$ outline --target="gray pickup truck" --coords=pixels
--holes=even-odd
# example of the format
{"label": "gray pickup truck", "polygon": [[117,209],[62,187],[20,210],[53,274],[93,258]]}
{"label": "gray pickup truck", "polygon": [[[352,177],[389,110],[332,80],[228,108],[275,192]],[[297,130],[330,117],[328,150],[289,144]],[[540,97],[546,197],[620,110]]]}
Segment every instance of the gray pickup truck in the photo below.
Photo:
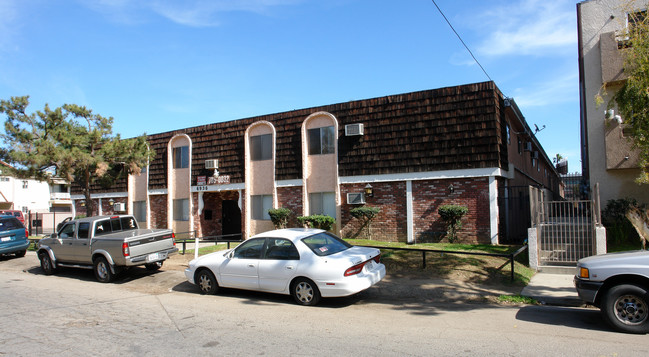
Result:
{"label": "gray pickup truck", "polygon": [[601,311],[604,318],[611,326],[621,332],[645,334],[649,332],[649,251],[631,251],[633,252],[613,253],[600,255],[584,258],[578,261],[577,270],[574,281],[579,297],[586,302],[598,307]]}
{"label": "gray pickup truck", "polygon": [[101,282],[110,282],[121,271],[132,266],[143,265],[150,270],[157,270],[168,257],[177,252],[173,231],[166,229],[139,229],[137,222],[133,216],[127,215],[118,216],[98,216],[72,220],[66,223],[55,233],[50,236],[39,241],[37,253],[43,270],[47,275],[55,274],[57,267],[71,267],[93,269],[97,280]]}

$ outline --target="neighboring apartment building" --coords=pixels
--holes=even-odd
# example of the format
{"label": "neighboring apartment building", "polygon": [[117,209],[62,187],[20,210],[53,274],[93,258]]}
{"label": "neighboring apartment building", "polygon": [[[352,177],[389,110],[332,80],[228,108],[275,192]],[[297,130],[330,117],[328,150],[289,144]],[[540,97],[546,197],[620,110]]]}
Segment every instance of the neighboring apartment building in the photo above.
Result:
{"label": "neighboring apartment building", "polygon": [[[2,166],[9,166],[4,162],[0,162],[0,210],[20,210],[30,219],[26,219],[26,224],[30,229],[35,222],[39,228],[46,227],[46,231],[50,231],[55,224],[66,217],[71,216],[73,207],[69,190],[69,184],[63,180],[59,179],[55,179],[50,183],[33,179],[22,179],[3,174],[2,170]],[[33,231],[40,232],[40,228]],[[28,217],[30,212],[33,217]]]}
{"label": "neighboring apartment building", "polygon": [[[629,197],[635,198],[640,202],[649,203],[649,190],[646,185],[641,186],[633,182],[639,173],[637,153],[633,150],[624,126],[624,118],[618,116],[615,109],[606,112],[606,104],[625,79],[623,68],[623,53],[625,46],[624,38],[619,37],[625,27],[629,26],[628,12],[647,11],[647,0],[630,1],[610,0],[592,0],[577,3],[580,90],[582,157],[583,175],[589,180],[592,190],[598,182],[602,208],[608,200]],[[606,82],[609,95],[604,98],[605,103],[600,106],[596,104],[595,97]]]}
{"label": "neighboring apartment building", "polygon": [[[492,81],[336,104],[188,128],[149,136],[148,141],[157,154],[140,176],[133,176],[109,190],[96,187],[93,195],[103,213],[125,211],[135,214],[144,227],[170,227],[179,233],[193,231],[200,237],[242,233],[244,238],[274,228],[267,213],[268,208],[287,207],[297,215],[326,214],[337,219],[334,231],[346,237],[353,237],[364,232],[358,221],[350,215],[350,210],[363,204],[380,207],[381,211],[372,223],[372,238],[389,241],[417,242],[439,239],[445,229],[437,213],[439,206],[445,204],[465,205],[470,209],[459,235],[461,240],[469,242],[497,243],[511,241],[508,224],[513,220],[507,213],[523,210],[519,204],[507,200],[509,189],[532,185],[545,188],[547,192],[558,192],[559,176],[525,121],[513,100],[504,97]],[[77,213],[84,210],[79,189],[73,187]],[[297,226],[295,216],[290,225]]]}

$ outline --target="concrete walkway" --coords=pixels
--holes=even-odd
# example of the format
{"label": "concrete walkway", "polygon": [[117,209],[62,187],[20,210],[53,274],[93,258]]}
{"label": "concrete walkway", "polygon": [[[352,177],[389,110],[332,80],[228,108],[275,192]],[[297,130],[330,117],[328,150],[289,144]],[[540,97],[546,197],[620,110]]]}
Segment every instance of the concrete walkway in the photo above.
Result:
{"label": "concrete walkway", "polygon": [[527,286],[522,290],[521,295],[533,298],[543,304],[561,306],[581,306],[585,303],[580,300],[576,291],[573,281],[573,275],[565,273],[557,273],[537,272],[532,278]]}

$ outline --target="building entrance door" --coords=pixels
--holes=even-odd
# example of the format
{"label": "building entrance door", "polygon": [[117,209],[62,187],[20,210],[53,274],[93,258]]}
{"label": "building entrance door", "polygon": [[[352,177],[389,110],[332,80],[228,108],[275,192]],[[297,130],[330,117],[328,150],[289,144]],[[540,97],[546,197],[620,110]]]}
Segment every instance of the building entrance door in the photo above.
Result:
{"label": "building entrance door", "polygon": [[233,234],[241,234],[241,211],[236,200],[222,200],[222,235],[226,236]]}

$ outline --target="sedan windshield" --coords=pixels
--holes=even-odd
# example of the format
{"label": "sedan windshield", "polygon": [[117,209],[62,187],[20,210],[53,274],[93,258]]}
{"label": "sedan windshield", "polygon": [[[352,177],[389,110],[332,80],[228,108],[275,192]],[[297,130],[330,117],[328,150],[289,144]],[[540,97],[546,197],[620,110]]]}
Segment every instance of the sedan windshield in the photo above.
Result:
{"label": "sedan windshield", "polygon": [[301,241],[308,246],[316,255],[321,256],[325,256],[334,254],[348,249],[352,247],[351,245],[340,238],[334,235],[327,232],[322,232],[305,238]]}

